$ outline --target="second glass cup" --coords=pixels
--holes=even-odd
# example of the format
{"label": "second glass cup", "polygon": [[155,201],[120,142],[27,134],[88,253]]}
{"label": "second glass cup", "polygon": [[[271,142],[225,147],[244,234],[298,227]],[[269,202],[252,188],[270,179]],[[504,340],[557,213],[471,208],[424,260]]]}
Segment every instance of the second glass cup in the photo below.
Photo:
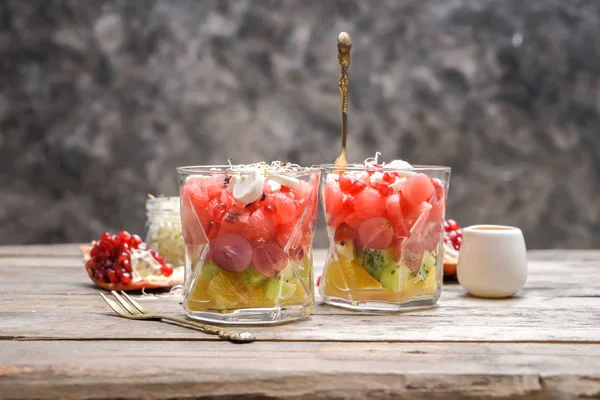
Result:
{"label": "second glass cup", "polygon": [[[178,167],[182,226],[186,249],[184,307],[189,317],[214,322],[234,324],[269,324],[304,318],[310,314],[314,301],[312,254],[312,240],[316,222],[320,170],[315,168],[262,168],[246,169],[227,166]],[[243,201],[252,197],[252,202]]]}
{"label": "second glass cup", "polygon": [[322,195],[330,247],[319,289],[324,301],[330,304],[353,309],[386,310],[426,307],[434,305],[440,296],[443,273],[443,237],[442,232],[450,174],[450,167],[421,166],[405,169],[358,165],[351,165],[343,169],[324,164],[325,183],[322,190]]}

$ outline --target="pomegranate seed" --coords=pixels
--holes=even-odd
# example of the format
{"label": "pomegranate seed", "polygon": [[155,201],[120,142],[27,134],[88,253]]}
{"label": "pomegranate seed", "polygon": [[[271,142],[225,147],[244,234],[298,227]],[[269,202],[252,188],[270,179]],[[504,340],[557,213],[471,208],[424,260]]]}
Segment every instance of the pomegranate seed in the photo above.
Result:
{"label": "pomegranate seed", "polygon": [[226,211],[226,206],[224,203],[220,203],[212,210],[213,212],[213,217],[216,222],[220,223],[223,221]]}
{"label": "pomegranate seed", "polygon": [[117,266],[116,265],[114,269],[117,277],[120,280],[124,271],[123,270],[121,267]]}
{"label": "pomegranate seed", "polygon": [[317,279],[316,285],[317,287],[320,286],[321,281],[321,277],[320,275]]}
{"label": "pomegranate seed", "polygon": [[164,259],[159,253],[153,252],[153,258],[157,261],[162,264],[164,264],[165,260]]}
{"label": "pomegranate seed", "polygon": [[92,269],[95,265],[95,263],[93,259],[91,259],[86,262],[86,266],[88,269]]}
{"label": "pomegranate seed", "polygon": [[132,269],[130,260],[124,260],[124,261],[120,263],[120,265],[125,271],[132,272]]}
{"label": "pomegranate seed", "polygon": [[381,193],[381,195],[385,197],[390,195],[393,193],[393,189],[387,185],[382,183],[378,184],[377,184],[375,188]]}
{"label": "pomegranate seed", "polygon": [[450,230],[456,230],[460,228],[460,227],[456,221],[451,219],[450,219],[446,221]]}
{"label": "pomegranate seed", "polygon": [[110,233],[104,232],[100,237],[100,241],[110,241],[112,236]]}
{"label": "pomegranate seed", "polygon": [[339,179],[339,183],[340,189],[344,192],[348,193],[352,190],[352,186],[353,182],[347,175],[343,174],[344,175],[341,175]]}
{"label": "pomegranate seed", "polygon": [[132,235],[130,240],[129,241],[129,246],[134,249],[138,248],[139,245],[143,243],[142,242],[141,238],[137,235],[133,234],[135,235]]}
{"label": "pomegranate seed", "polygon": [[97,256],[99,248],[98,244],[94,245],[90,252],[90,256],[93,258],[95,258]]}
{"label": "pomegranate seed", "polygon": [[353,182],[352,183],[351,189],[347,192],[351,195],[354,196],[361,192],[362,190],[366,188],[367,185],[363,182],[360,180],[358,179]]}
{"label": "pomegranate seed", "polygon": [[125,231],[121,231],[118,235],[122,241],[122,243],[129,243],[130,240],[132,235],[129,232]]}
{"label": "pomegranate seed", "polygon": [[444,223],[444,242],[453,246],[454,249],[459,250],[462,244],[462,230],[459,225],[455,220],[446,220]]}
{"label": "pomegranate seed", "polygon": [[211,220],[208,224],[206,234],[208,239],[213,239],[217,237],[219,229],[220,229],[220,224],[217,223]]}
{"label": "pomegranate seed", "polygon": [[124,272],[121,277],[121,283],[125,284],[129,284],[131,281],[131,274],[127,272]]}
{"label": "pomegranate seed", "polygon": [[109,270],[106,270],[106,275],[111,283],[115,284],[119,282],[119,280],[116,274],[115,270],[111,269],[107,269]]}
{"label": "pomegranate seed", "polygon": [[389,172],[385,172],[383,175],[383,181],[389,184],[394,183],[395,181],[395,176],[391,175],[393,174]]}
{"label": "pomegranate seed", "polygon": [[173,268],[171,264],[165,264],[161,266],[161,272],[164,276],[168,277],[172,275],[173,271]]}

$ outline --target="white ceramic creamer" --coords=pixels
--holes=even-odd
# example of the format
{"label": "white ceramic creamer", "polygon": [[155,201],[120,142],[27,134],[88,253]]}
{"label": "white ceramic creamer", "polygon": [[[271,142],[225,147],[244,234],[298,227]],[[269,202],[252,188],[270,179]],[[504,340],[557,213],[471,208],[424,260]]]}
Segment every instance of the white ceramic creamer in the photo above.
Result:
{"label": "white ceramic creamer", "polygon": [[457,269],[457,277],[462,287],[473,296],[488,298],[502,298],[511,296],[518,292],[525,284],[527,279],[527,257],[525,241],[521,230],[515,227],[496,225],[475,225],[463,229],[463,240],[459,255]]}

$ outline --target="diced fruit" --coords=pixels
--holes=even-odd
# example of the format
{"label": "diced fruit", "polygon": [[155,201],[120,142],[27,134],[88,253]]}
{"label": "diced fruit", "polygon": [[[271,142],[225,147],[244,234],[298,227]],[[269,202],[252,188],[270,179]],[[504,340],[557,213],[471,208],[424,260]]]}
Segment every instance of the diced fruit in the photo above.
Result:
{"label": "diced fruit", "polygon": [[381,250],[376,250],[364,248],[356,248],[355,260],[358,265],[362,266],[369,274],[378,280],[380,280],[383,269],[389,264],[395,264],[396,262],[393,252],[393,249]]}
{"label": "diced fruit", "polygon": [[252,288],[255,288],[262,285],[267,279],[265,276],[254,268],[247,268],[243,273],[244,279],[248,286]]}
{"label": "diced fruit", "polygon": [[422,235],[423,239],[424,248],[430,252],[437,251],[438,247],[440,243],[441,232],[442,228],[440,223],[429,222],[426,227]]}
{"label": "diced fruit", "polygon": [[435,189],[430,179],[426,174],[419,173],[409,177],[405,182],[402,188],[402,195],[411,205],[416,205],[429,200],[433,194]]}
{"label": "diced fruit", "polygon": [[276,240],[278,245],[283,248],[295,248],[299,246],[302,239],[301,227],[297,226],[297,222],[295,220],[283,225],[279,225],[277,229],[277,236]]}
{"label": "diced fruit", "polygon": [[398,238],[408,236],[408,229],[406,228],[404,219],[402,214],[402,210],[400,204],[401,199],[399,194],[393,194],[387,197],[385,202],[386,206],[386,212],[389,219],[394,229],[395,236]]}
{"label": "diced fruit", "polygon": [[260,246],[260,245],[273,240],[277,232],[275,225],[271,218],[266,217],[262,209],[258,209],[251,215],[242,232],[243,236],[247,238],[254,247]]}
{"label": "diced fruit", "polygon": [[445,198],[444,189],[442,186],[438,186],[435,190],[429,202],[432,206],[431,212],[429,216],[430,222],[437,223],[441,223],[444,217],[445,207]]}
{"label": "diced fruit", "polygon": [[345,260],[352,261],[354,258],[354,251],[355,251],[353,242],[349,240],[342,240],[344,241],[336,242],[336,249],[338,257]]}
{"label": "diced fruit", "polygon": [[382,217],[374,217],[364,221],[358,228],[358,236],[360,241],[363,246],[372,249],[383,250],[390,246],[394,236],[394,231],[391,223],[386,219]]}
{"label": "diced fruit", "polygon": [[[379,289],[382,287],[380,283],[355,262],[339,261],[333,261],[328,264],[323,278],[325,287],[334,289],[335,291],[339,291],[371,289]],[[322,282],[318,282],[318,286]]]}
{"label": "diced fruit", "polygon": [[290,262],[287,265],[279,274],[279,278],[280,280],[289,281],[293,280],[295,277],[294,268],[294,264]]}
{"label": "diced fruit", "polygon": [[220,226],[219,234],[232,233],[240,234],[248,221],[250,217],[250,213],[247,209],[243,208],[234,207],[232,206],[225,214]]}
{"label": "diced fruit", "polygon": [[352,229],[357,230],[362,222],[363,222],[363,219],[358,216],[357,213],[353,212],[344,218],[344,223],[351,227]]}
{"label": "diced fruit", "polygon": [[411,235],[408,239],[404,240],[402,244],[401,259],[400,261],[405,265],[412,271],[419,269],[420,265],[423,255],[424,250],[422,241],[420,237],[415,235]]}
{"label": "diced fruit", "polygon": [[424,251],[423,258],[421,264],[421,268],[426,267],[432,267],[436,265],[436,258],[428,251]]}
{"label": "diced fruit", "polygon": [[357,234],[356,230],[349,225],[345,223],[341,223],[343,224],[339,225],[334,234],[334,239],[336,242],[345,241],[350,241],[354,240],[357,236]]}
{"label": "diced fruit", "polygon": [[274,194],[274,198],[273,205],[276,211],[273,217],[278,224],[285,224],[298,219],[296,215],[296,207],[292,198],[284,193],[279,192]]}
{"label": "diced fruit", "polygon": [[365,219],[382,215],[385,210],[385,204],[383,198],[379,192],[373,188],[367,187],[354,198],[354,208],[356,213],[359,218]]}
{"label": "diced fruit", "polygon": [[277,279],[269,279],[264,286],[264,290],[266,298],[271,301],[283,300],[287,300],[293,296],[297,289],[296,285]]}
{"label": "diced fruit", "polygon": [[198,279],[202,279],[208,281],[209,281],[215,277],[219,272],[220,270],[219,268],[214,262],[210,261],[206,261],[201,265],[200,278]]}
{"label": "diced fruit", "polygon": [[275,243],[269,242],[254,249],[252,256],[252,261],[255,268],[261,273],[266,276],[273,276],[282,270],[287,264],[288,260],[286,255],[282,248]]}
{"label": "diced fruit", "polygon": [[408,220],[410,228],[410,234],[421,235],[424,230],[429,219],[430,212],[432,208],[431,204],[424,202],[416,209],[416,213],[411,214]]}
{"label": "diced fruit", "polygon": [[339,214],[343,207],[343,194],[339,186],[339,183],[333,180],[326,183],[324,191],[324,197],[325,209],[326,213],[331,216]]}
{"label": "diced fruit", "polygon": [[211,242],[211,251],[212,257],[219,267],[227,271],[234,272],[240,272],[245,270],[249,266],[252,259],[252,248],[247,240],[243,237],[237,234],[225,234],[219,236]]}
{"label": "diced fruit", "polygon": [[410,277],[411,273],[409,268],[402,264],[397,265],[391,264],[386,266],[382,272],[381,281],[381,286],[394,292],[403,291],[407,289],[409,277]]}
{"label": "diced fruit", "polygon": [[220,309],[230,309],[243,307],[247,302],[250,296],[249,288],[248,287],[243,280],[242,274],[237,273],[221,272],[210,281],[207,289],[207,293],[213,301],[216,307]]}

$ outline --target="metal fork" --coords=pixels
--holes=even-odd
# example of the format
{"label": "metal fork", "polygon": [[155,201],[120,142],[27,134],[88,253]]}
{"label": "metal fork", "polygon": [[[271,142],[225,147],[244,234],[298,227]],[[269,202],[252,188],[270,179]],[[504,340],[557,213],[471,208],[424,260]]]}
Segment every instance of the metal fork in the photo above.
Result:
{"label": "metal fork", "polygon": [[146,311],[140,304],[130,297],[123,291],[120,292],[125,298],[121,297],[115,290],[111,291],[117,302],[100,293],[100,294],[107,304],[119,315],[124,318],[140,320],[156,320],[169,321],[210,334],[217,335],[222,338],[234,342],[251,342],[256,339],[248,332],[229,332],[219,328],[179,318],[155,314]]}

